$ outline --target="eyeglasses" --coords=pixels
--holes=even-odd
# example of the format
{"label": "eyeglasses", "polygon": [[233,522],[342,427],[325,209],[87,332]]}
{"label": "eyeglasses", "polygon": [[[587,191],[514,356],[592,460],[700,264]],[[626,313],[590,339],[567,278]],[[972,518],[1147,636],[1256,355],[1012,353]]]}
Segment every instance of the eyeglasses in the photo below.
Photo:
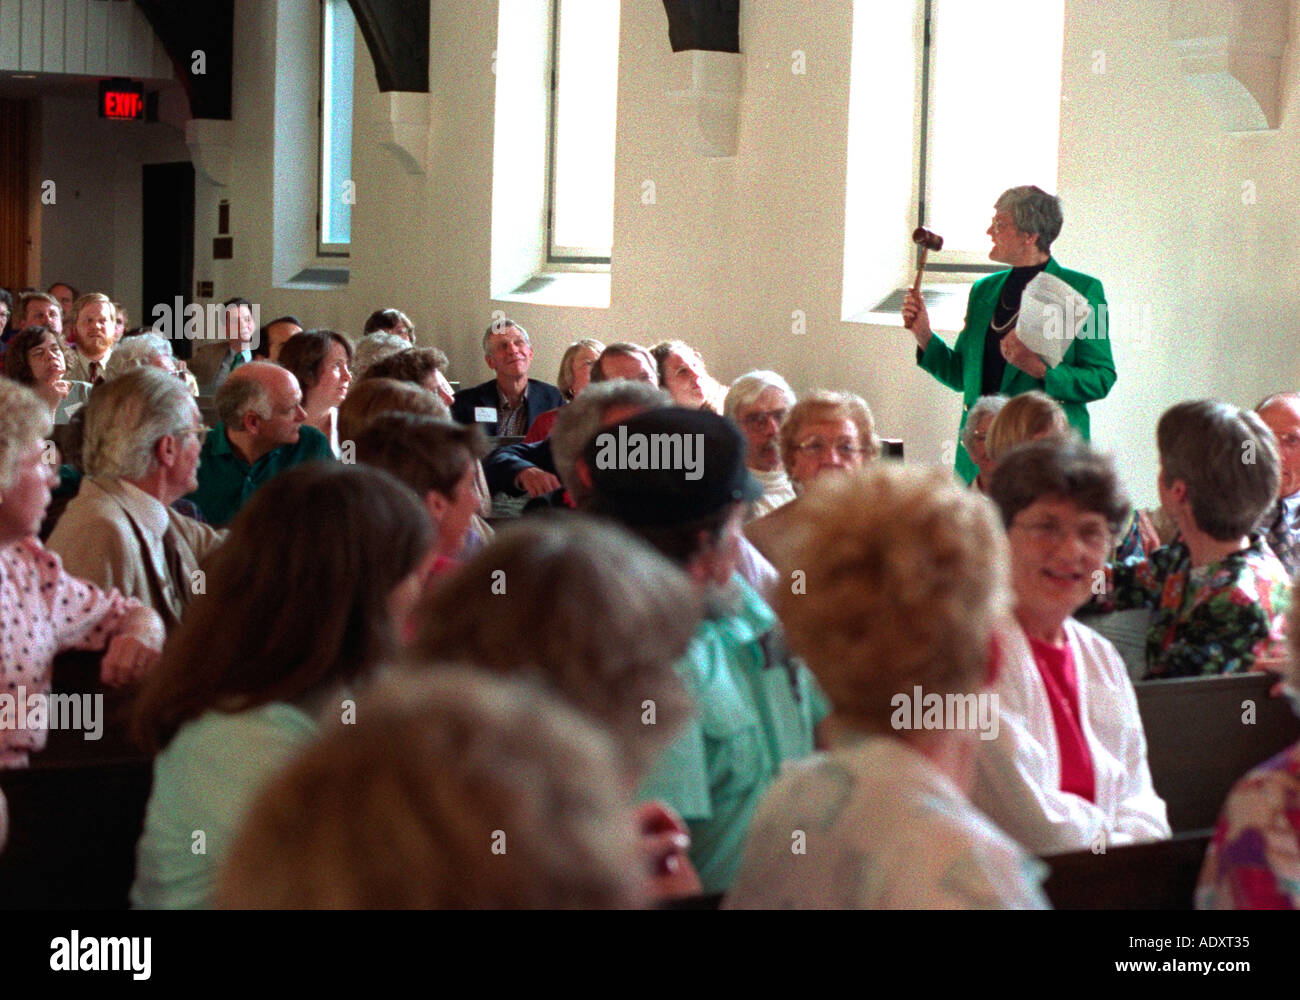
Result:
{"label": "eyeglasses", "polygon": [[1047,519],[1026,524],[1012,524],[1011,528],[1018,528],[1026,532],[1032,541],[1039,545],[1055,547],[1072,535],[1078,538],[1088,552],[1098,555],[1108,549],[1111,544],[1111,533],[1109,527],[1092,522],[1085,523],[1075,528],[1069,527],[1054,519]]}
{"label": "eyeglasses", "polygon": [[795,445],[793,450],[811,458],[820,460],[829,455],[832,450],[840,458],[850,462],[854,457],[864,453],[864,449],[847,441],[840,441],[833,445],[821,439],[815,438]]}
{"label": "eyeglasses", "polygon": [[740,422],[749,428],[756,430],[765,428],[769,422],[774,420],[778,426],[783,422],[788,411],[784,408],[774,410],[749,413],[740,418]]}
{"label": "eyeglasses", "polygon": [[207,426],[201,426],[197,428],[188,428],[179,432],[176,436],[181,437],[192,433],[196,438],[201,448],[202,447],[210,430]]}

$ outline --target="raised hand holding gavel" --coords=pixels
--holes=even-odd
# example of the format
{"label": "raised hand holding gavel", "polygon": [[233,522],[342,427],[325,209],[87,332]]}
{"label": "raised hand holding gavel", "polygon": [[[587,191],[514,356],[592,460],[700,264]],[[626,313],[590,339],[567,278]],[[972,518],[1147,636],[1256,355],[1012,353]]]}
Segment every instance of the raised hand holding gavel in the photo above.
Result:
{"label": "raised hand holding gavel", "polygon": [[912,288],[907,292],[902,310],[903,325],[912,332],[922,350],[926,348],[932,334],[927,311],[919,290],[929,251],[942,249],[943,243],[942,237],[923,227],[919,227],[912,233],[912,242],[921,247],[916,276]]}

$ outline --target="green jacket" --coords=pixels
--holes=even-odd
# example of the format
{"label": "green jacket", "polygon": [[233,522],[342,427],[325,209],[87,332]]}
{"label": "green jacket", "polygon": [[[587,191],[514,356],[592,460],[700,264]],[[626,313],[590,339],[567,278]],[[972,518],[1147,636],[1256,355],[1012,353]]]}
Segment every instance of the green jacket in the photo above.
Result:
{"label": "green jacket", "polygon": [[[1044,271],[1061,279],[1085,297],[1094,311],[1058,366],[1050,369],[1040,381],[1008,363],[999,390],[1010,397],[1037,388],[1061,403],[1071,426],[1087,441],[1091,435],[1086,403],[1104,398],[1116,381],[1102,284],[1097,279],[1079,272],[1064,269],[1051,257]],[[918,364],[946,385],[963,393],[964,407],[958,431],[958,442],[968,411],[981,394],[982,370],[986,334],[1009,270],[987,276],[971,286],[964,326],[952,349],[935,334],[923,352],[919,352]],[[959,442],[955,468],[967,483],[973,480],[979,470]]]}

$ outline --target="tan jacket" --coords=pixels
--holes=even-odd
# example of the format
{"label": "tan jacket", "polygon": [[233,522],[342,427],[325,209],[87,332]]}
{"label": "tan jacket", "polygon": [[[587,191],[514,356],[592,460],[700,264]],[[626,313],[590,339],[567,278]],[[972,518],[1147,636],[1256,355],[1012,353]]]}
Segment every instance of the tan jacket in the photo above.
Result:
{"label": "tan jacket", "polygon": [[[83,479],[78,495],[70,501],[46,546],[60,556],[66,571],[106,589],[115,587],[128,597],[135,597],[158,612],[169,630],[175,627],[192,592],[201,561],[224,540],[226,533],[176,512],[134,486],[117,479],[100,477]],[[185,578],[178,593],[168,572],[163,537],[171,536]]]}
{"label": "tan jacket", "polygon": [[[197,380],[202,395],[213,395],[224,380],[224,376],[218,380],[223,364],[231,352],[231,345],[229,341],[204,342],[198,346],[187,363],[187,367]],[[252,359],[251,350],[243,350],[241,364]],[[228,371],[223,374],[228,377]]]}

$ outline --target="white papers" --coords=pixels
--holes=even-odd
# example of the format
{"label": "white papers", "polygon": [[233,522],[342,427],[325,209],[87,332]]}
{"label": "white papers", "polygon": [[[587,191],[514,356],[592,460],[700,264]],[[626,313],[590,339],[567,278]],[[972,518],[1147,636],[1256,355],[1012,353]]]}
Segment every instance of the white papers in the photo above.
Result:
{"label": "white papers", "polygon": [[1050,368],[1060,363],[1068,347],[1087,321],[1092,311],[1087,299],[1068,284],[1056,276],[1041,272],[1028,283],[1024,290],[1016,326],[1017,335],[1027,348],[1040,357]]}

